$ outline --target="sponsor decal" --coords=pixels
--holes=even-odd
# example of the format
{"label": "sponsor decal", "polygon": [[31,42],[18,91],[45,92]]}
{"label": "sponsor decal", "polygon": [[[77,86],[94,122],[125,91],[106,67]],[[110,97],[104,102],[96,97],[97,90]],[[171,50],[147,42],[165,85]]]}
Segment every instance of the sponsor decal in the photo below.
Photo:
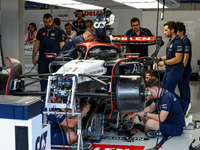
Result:
{"label": "sponsor decal", "polygon": [[33,51],[33,47],[26,47],[25,45],[25,51],[28,52],[32,52]]}
{"label": "sponsor decal", "polygon": [[[87,16],[95,16],[100,13],[103,14],[103,11],[95,11],[89,10],[91,11],[84,11],[84,15]],[[77,13],[77,9],[76,11],[72,14],[76,14]]]}
{"label": "sponsor decal", "polygon": [[127,145],[112,145],[98,144],[93,144],[93,146],[91,150],[144,150],[145,146],[141,146]]}
{"label": "sponsor decal", "polygon": [[161,105],[162,109],[167,109],[167,104],[163,104]]}
{"label": "sponsor decal", "polygon": [[182,51],[183,50],[182,46],[177,46],[177,51]]}
{"label": "sponsor decal", "polygon": [[127,55],[126,58],[139,58],[139,55]]}
{"label": "sponsor decal", "polygon": [[57,14],[58,17],[68,17],[68,14]]}
{"label": "sponsor decal", "polygon": [[37,137],[35,144],[35,150],[45,150],[46,146],[47,130],[46,133],[45,131],[42,135]]}
{"label": "sponsor decal", "polygon": [[[155,41],[156,39],[156,37],[152,36],[137,36],[133,37],[130,37],[128,41],[136,41],[140,42],[151,41]],[[127,41],[127,36],[113,36],[113,40],[116,40]]]}
{"label": "sponsor decal", "polygon": [[88,73],[91,74],[96,74],[104,72],[103,71],[103,69],[99,70],[96,70]]}
{"label": "sponsor decal", "polygon": [[94,25],[95,30],[97,28],[104,28],[106,24],[106,21],[101,21],[99,22],[94,22],[93,27]]}
{"label": "sponsor decal", "polygon": [[134,73],[140,73],[141,71],[141,65],[139,64],[133,64],[133,70],[131,71],[132,75]]}

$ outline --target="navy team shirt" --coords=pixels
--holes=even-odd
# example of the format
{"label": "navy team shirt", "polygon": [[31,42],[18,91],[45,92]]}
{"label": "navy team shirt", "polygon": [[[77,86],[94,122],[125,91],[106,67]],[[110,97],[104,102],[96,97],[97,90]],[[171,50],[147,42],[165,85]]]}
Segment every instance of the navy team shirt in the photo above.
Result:
{"label": "navy team shirt", "polygon": [[67,41],[64,45],[61,50],[61,53],[59,55],[64,52],[66,55],[67,53],[67,57],[72,57],[70,58],[76,59],[78,55],[77,51],[75,49],[75,45],[79,43],[83,43],[84,41],[83,35],[78,35],[80,36],[77,36]]}
{"label": "navy team shirt", "polygon": [[48,124],[50,124],[51,130],[51,135],[53,135],[58,133],[65,132],[63,131],[65,130],[61,131],[59,125],[66,117],[65,115],[48,115]]}
{"label": "navy team shirt", "polygon": [[64,43],[66,41],[67,37],[67,36],[64,30],[60,27],[57,28],[61,30],[62,36],[64,40]]}
{"label": "navy team shirt", "polygon": [[48,60],[45,55],[45,53],[54,53],[58,54],[60,51],[60,45],[59,43],[64,41],[64,37],[63,39],[62,34],[60,30],[61,29],[59,29],[55,27],[54,27],[49,31],[48,32],[44,26],[43,28],[42,28],[38,31],[36,39],[40,41],[39,54],[39,60]]}
{"label": "navy team shirt", "polygon": [[[148,56],[148,46],[131,45],[130,45],[131,54],[132,53],[140,53],[140,57],[147,56]],[[125,34],[127,36],[133,37],[136,36],[153,36],[153,35],[149,29],[145,28],[140,28],[140,34],[138,35],[135,33],[133,29],[128,30]]]}
{"label": "navy team shirt", "polygon": [[[84,33],[86,28],[86,25],[84,20],[82,18],[81,22],[79,22],[76,20],[71,24],[73,24],[72,29],[76,31],[78,36],[79,35],[80,35]],[[78,29],[79,29],[79,30],[78,31]]]}
{"label": "navy team shirt", "polygon": [[158,100],[158,108],[161,112],[161,110],[169,112],[169,113],[165,121],[164,122],[175,124],[179,127],[182,128],[185,126],[185,122],[184,115],[182,108],[177,98],[171,93],[168,90],[162,89],[160,96],[160,98]]}
{"label": "navy team shirt", "polygon": [[189,55],[188,62],[185,68],[185,69],[189,69],[191,67],[191,63],[192,49],[190,40],[186,37],[188,36],[185,36],[182,40],[184,44],[185,48],[184,53],[190,54]]}
{"label": "navy team shirt", "polygon": [[[169,60],[175,57],[175,53],[184,53],[184,44],[182,40],[180,39],[178,35],[171,41],[170,42],[171,38],[169,41],[167,45],[166,52],[166,60]],[[169,71],[175,70],[179,71],[177,70],[182,70],[183,68],[183,59],[182,57],[182,61],[176,64],[172,65],[166,65],[166,70]]]}

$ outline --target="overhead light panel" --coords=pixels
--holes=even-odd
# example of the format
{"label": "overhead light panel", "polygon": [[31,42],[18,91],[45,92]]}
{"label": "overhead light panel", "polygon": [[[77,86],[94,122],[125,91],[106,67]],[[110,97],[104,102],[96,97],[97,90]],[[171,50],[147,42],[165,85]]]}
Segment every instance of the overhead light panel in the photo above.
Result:
{"label": "overhead light panel", "polygon": [[[157,8],[158,6],[158,0],[113,0],[113,1],[124,4],[125,5],[136,8],[142,9],[146,9]],[[165,8],[176,8],[180,6],[179,1],[180,0],[165,0]],[[159,8],[162,8],[163,6],[163,0],[160,0],[159,3]]]}
{"label": "overhead light panel", "polygon": [[64,7],[76,9],[81,10],[90,10],[99,9],[103,9],[103,7],[93,5],[84,3],[82,2],[78,2],[74,0],[25,0],[27,1],[41,3],[50,5]]}

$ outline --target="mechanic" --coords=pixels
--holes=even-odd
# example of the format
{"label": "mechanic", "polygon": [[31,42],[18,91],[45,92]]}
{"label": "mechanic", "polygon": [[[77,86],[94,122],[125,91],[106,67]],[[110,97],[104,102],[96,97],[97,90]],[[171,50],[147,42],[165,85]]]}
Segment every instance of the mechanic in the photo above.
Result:
{"label": "mechanic", "polygon": [[186,102],[189,107],[188,108],[188,112],[191,108],[190,97],[191,96],[189,83],[190,81],[191,72],[192,70],[191,65],[192,49],[191,43],[186,34],[186,30],[185,25],[181,22],[177,22],[178,27],[178,31],[177,33],[182,40],[183,42],[185,47],[183,63],[184,65],[184,70],[183,75],[181,79],[178,83],[178,87],[180,92],[180,97],[184,100],[182,101]]}
{"label": "mechanic", "polygon": [[[158,79],[156,78],[151,78],[146,84],[146,86],[151,93],[152,93],[152,97],[156,100],[158,95],[158,104],[155,103],[157,102],[153,102],[150,106],[145,108],[142,112],[133,113],[133,114],[129,116],[129,121],[132,122],[135,117],[136,116],[140,116],[144,122],[145,126],[140,125],[139,129],[144,132],[145,131],[146,132],[150,130],[152,130],[156,131],[160,129],[160,132],[163,133],[163,139],[166,139],[170,136],[177,136],[181,135],[183,131],[183,127],[185,126],[185,121],[183,112],[181,106],[179,102],[174,95],[165,89],[163,89]],[[156,110],[158,108],[159,113],[160,117],[156,114],[150,113]]]}
{"label": "mechanic", "polygon": [[63,53],[67,54],[67,57],[72,57],[70,58],[76,59],[78,55],[77,51],[75,49],[75,45],[79,43],[88,42],[95,41],[96,37],[95,30],[92,28],[90,28],[86,30],[84,34],[77,36],[71,39],[66,42],[61,50],[61,51],[59,55],[61,55]]}
{"label": "mechanic", "polygon": [[30,43],[28,44],[33,44],[36,40],[37,32],[37,28],[35,23],[33,21],[31,24],[30,22],[28,29],[28,33],[25,34],[25,44]]}
{"label": "mechanic", "polygon": [[[155,70],[147,70],[146,73],[145,78],[145,82],[148,82],[150,78],[157,78],[158,80],[158,72]],[[178,100],[181,105],[182,109],[184,113],[184,115],[186,115],[187,107],[188,109],[188,104],[181,99],[175,92],[174,95]],[[155,99],[152,98],[152,95],[151,95],[147,98],[145,107],[147,107],[151,105],[153,101],[154,103]]]}
{"label": "mechanic", "polygon": [[177,34],[177,30],[178,28],[177,24],[173,21],[168,21],[168,22],[164,24],[164,33],[169,39],[170,37],[169,42],[167,45],[166,51],[166,55],[162,57],[158,58],[158,65],[161,67],[165,65],[165,69],[166,68],[162,83],[163,88],[167,89],[169,92],[174,93],[176,86],[181,78],[183,73],[183,60],[184,46],[182,41]]}
{"label": "mechanic", "polygon": [[[48,115],[48,123],[50,124],[51,130],[51,144],[54,145],[63,145],[63,137],[64,139],[65,145],[69,145],[69,134],[67,128],[67,123],[66,121],[68,121],[68,125],[70,134],[70,139],[71,143],[73,143],[77,141],[77,135],[74,131],[73,129],[77,124],[77,117],[68,116],[66,120],[66,115]],[[90,108],[90,104],[87,102],[83,107],[82,111],[81,112],[81,118],[83,119],[85,115],[89,112]],[[62,99],[60,98],[56,99],[55,97],[54,99],[54,103],[61,103]],[[52,100],[53,100],[52,96],[51,99]],[[58,110],[59,109],[55,110],[58,111]],[[61,125],[61,129],[60,127]]]}
{"label": "mechanic", "polygon": [[[50,59],[46,58],[45,53],[54,53],[58,54],[60,50],[64,44],[64,39],[61,32],[58,28],[53,27],[53,22],[52,15],[47,13],[43,16],[43,20],[45,27],[41,28],[38,32],[36,39],[36,41],[34,45],[32,57],[32,62],[35,66],[38,62],[38,74],[42,74],[49,73],[49,65],[52,60],[48,60]],[[47,82],[46,80],[42,80],[40,81],[41,87],[41,91],[45,91],[45,90],[47,86]],[[36,56],[38,52],[39,50],[39,58],[37,62],[36,57]]]}
{"label": "mechanic", "polygon": [[64,31],[60,26],[61,24],[61,20],[60,19],[56,17],[55,19],[54,17],[54,21],[53,26],[56,27],[61,30],[62,34],[62,36],[64,39],[64,41],[66,41],[66,37],[67,39],[66,34]]}
{"label": "mechanic", "polygon": [[82,10],[77,10],[75,17],[76,15],[77,19],[78,20],[76,20],[72,23],[73,25],[73,31],[74,29],[77,33],[77,35],[80,35],[84,33],[86,29],[86,25],[84,20],[82,19],[84,16],[84,14]]}
{"label": "mechanic", "polygon": [[[150,30],[146,28],[141,28],[140,25],[140,21],[139,19],[135,17],[136,18],[132,18],[130,22],[132,29],[128,30],[125,34],[127,36],[133,37],[136,36],[153,36]],[[132,45],[128,45],[127,48],[127,53],[140,53],[140,57],[147,56],[148,56],[148,46],[142,46]]]}
{"label": "mechanic", "polygon": [[67,37],[67,41],[72,38],[77,36],[77,34],[75,30],[72,30],[72,26],[71,23],[66,23],[65,25],[65,29]]}
{"label": "mechanic", "polygon": [[[147,70],[146,73],[145,78],[145,82],[148,82],[150,78],[158,78],[158,72],[155,70]],[[154,100],[151,95],[147,98],[146,102],[145,107],[147,107],[151,105],[151,104]]]}
{"label": "mechanic", "polygon": [[86,25],[86,28],[92,28],[93,27],[93,23],[92,20],[89,19],[85,21]]}

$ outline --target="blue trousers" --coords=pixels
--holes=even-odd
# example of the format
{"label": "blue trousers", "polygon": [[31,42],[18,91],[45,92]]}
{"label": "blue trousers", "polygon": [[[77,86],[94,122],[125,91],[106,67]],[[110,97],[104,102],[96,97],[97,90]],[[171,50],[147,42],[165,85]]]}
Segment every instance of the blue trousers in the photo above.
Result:
{"label": "blue trousers", "polygon": [[[38,74],[44,74],[49,73],[49,65],[51,61],[39,60],[38,63]],[[41,91],[45,91],[45,90],[47,86],[47,80],[41,80],[40,83],[41,87]],[[39,77],[42,78],[42,76]]]}
{"label": "blue trousers", "polygon": [[175,90],[176,86],[177,85],[179,80],[182,78],[183,70],[177,70],[179,71],[173,70],[169,70],[171,71],[165,71],[165,72],[162,83],[162,87],[165,89],[166,89],[173,94]]}
{"label": "blue trousers", "polygon": [[183,74],[182,78],[179,80],[178,85],[179,90],[181,99],[189,105],[190,101],[191,94],[190,89],[189,83],[190,81],[191,72],[192,70],[190,66],[189,68],[185,68]]}

